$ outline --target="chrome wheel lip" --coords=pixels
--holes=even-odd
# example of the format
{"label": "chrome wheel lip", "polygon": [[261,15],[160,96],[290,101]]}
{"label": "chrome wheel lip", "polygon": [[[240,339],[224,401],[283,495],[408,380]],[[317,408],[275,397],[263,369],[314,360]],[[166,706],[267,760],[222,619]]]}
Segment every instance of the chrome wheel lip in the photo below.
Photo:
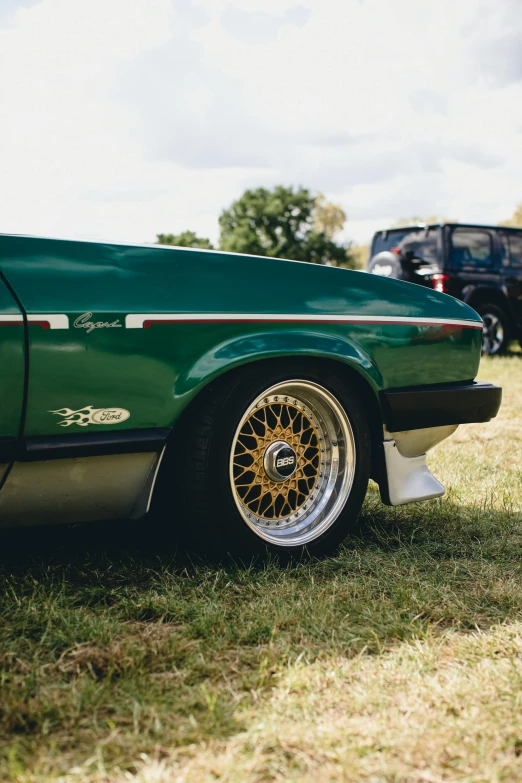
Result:
{"label": "chrome wheel lip", "polygon": [[486,312],[482,314],[483,326],[482,353],[492,355],[498,353],[504,341],[504,329],[501,320],[493,313]]}
{"label": "chrome wheel lip", "polygon": [[[341,405],[331,392],[318,384],[300,379],[291,379],[274,385],[265,390],[254,399],[242,416],[234,434],[230,450],[229,475],[231,489],[237,509],[245,522],[256,535],[270,544],[286,548],[303,546],[313,542],[331,527],[343,509],[352,489],[355,474],[356,456],[354,434],[349,418]],[[235,485],[233,468],[236,443],[244,423],[266,399],[276,395],[280,398],[286,394],[305,406],[306,414],[320,430],[324,439],[324,460],[321,464],[319,478],[310,497],[301,508],[287,518],[268,520],[256,517],[242,502]]]}

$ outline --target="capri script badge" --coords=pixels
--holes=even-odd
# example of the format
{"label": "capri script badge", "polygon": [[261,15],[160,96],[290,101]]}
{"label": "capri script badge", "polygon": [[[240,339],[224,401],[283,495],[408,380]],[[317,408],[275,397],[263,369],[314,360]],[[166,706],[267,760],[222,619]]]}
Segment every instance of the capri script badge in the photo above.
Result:
{"label": "capri script badge", "polygon": [[77,318],[74,322],[74,327],[79,329],[81,328],[86,329],[87,333],[89,333],[97,329],[112,328],[121,328],[122,325],[117,318],[114,322],[100,321],[92,321],[93,316],[92,312],[86,312]]}

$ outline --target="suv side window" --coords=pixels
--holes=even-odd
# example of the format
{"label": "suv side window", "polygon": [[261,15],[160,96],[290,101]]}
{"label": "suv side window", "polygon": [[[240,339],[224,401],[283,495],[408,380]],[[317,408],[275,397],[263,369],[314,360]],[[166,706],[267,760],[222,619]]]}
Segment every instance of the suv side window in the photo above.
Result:
{"label": "suv side window", "polygon": [[478,268],[488,268],[493,266],[493,256],[492,243],[490,234],[485,231],[463,228],[454,228],[451,237],[451,243],[450,247],[451,257],[451,267],[457,269],[465,269],[474,270]]}
{"label": "suv side window", "polygon": [[439,260],[439,236],[440,230],[437,228],[427,228],[409,232],[402,240],[399,246],[402,253],[412,252],[414,258],[420,259],[430,264],[437,264]]}
{"label": "suv side window", "polygon": [[507,238],[509,243],[509,258],[511,267],[515,267],[522,268],[522,233],[510,233]]}

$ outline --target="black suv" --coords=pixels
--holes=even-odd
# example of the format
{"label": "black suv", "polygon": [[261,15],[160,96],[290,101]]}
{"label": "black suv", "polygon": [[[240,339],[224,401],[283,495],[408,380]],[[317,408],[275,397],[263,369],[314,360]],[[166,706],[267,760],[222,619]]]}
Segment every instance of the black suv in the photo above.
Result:
{"label": "black suv", "polygon": [[374,235],[367,269],[369,273],[400,279],[426,286],[463,300],[480,314],[484,322],[483,353],[498,354],[506,349],[511,339],[522,341],[522,229],[475,225],[453,224],[443,224],[407,227],[380,231]]}

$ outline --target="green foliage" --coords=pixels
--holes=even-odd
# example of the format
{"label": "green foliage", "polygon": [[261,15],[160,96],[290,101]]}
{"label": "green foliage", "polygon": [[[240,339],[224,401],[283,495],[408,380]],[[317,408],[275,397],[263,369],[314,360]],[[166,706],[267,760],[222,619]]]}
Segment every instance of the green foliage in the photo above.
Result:
{"label": "green foliage", "polygon": [[353,260],[353,269],[363,270],[367,268],[366,267],[369,257],[370,246],[367,244],[363,245],[353,245],[350,250],[350,253]]}
{"label": "green foliage", "polygon": [[208,249],[214,249],[209,239],[202,237],[198,237],[195,232],[189,231],[184,231],[177,235],[171,234],[157,234],[157,244],[167,245],[181,247],[186,247]]}
{"label": "green foliage", "polygon": [[313,222],[314,230],[320,233],[324,233],[327,238],[331,240],[334,238],[335,234],[342,230],[347,219],[346,214],[340,205],[328,202],[323,194],[318,194],[314,202]]}
{"label": "green foliage", "polygon": [[520,202],[515,209],[513,214],[511,218],[505,221],[499,223],[500,226],[522,228],[522,202]]}
{"label": "green foliage", "polygon": [[[345,247],[333,241],[332,237],[339,225],[342,210],[334,205],[334,215],[330,209],[330,220],[327,227],[324,220],[319,231],[315,219],[316,198],[305,188],[294,189],[278,185],[272,191],[262,188],[245,191],[242,196],[220,215],[219,222],[221,231],[220,248],[225,251],[298,260],[314,263],[348,266],[350,260]],[[325,218],[325,204],[321,202],[319,206]]]}

